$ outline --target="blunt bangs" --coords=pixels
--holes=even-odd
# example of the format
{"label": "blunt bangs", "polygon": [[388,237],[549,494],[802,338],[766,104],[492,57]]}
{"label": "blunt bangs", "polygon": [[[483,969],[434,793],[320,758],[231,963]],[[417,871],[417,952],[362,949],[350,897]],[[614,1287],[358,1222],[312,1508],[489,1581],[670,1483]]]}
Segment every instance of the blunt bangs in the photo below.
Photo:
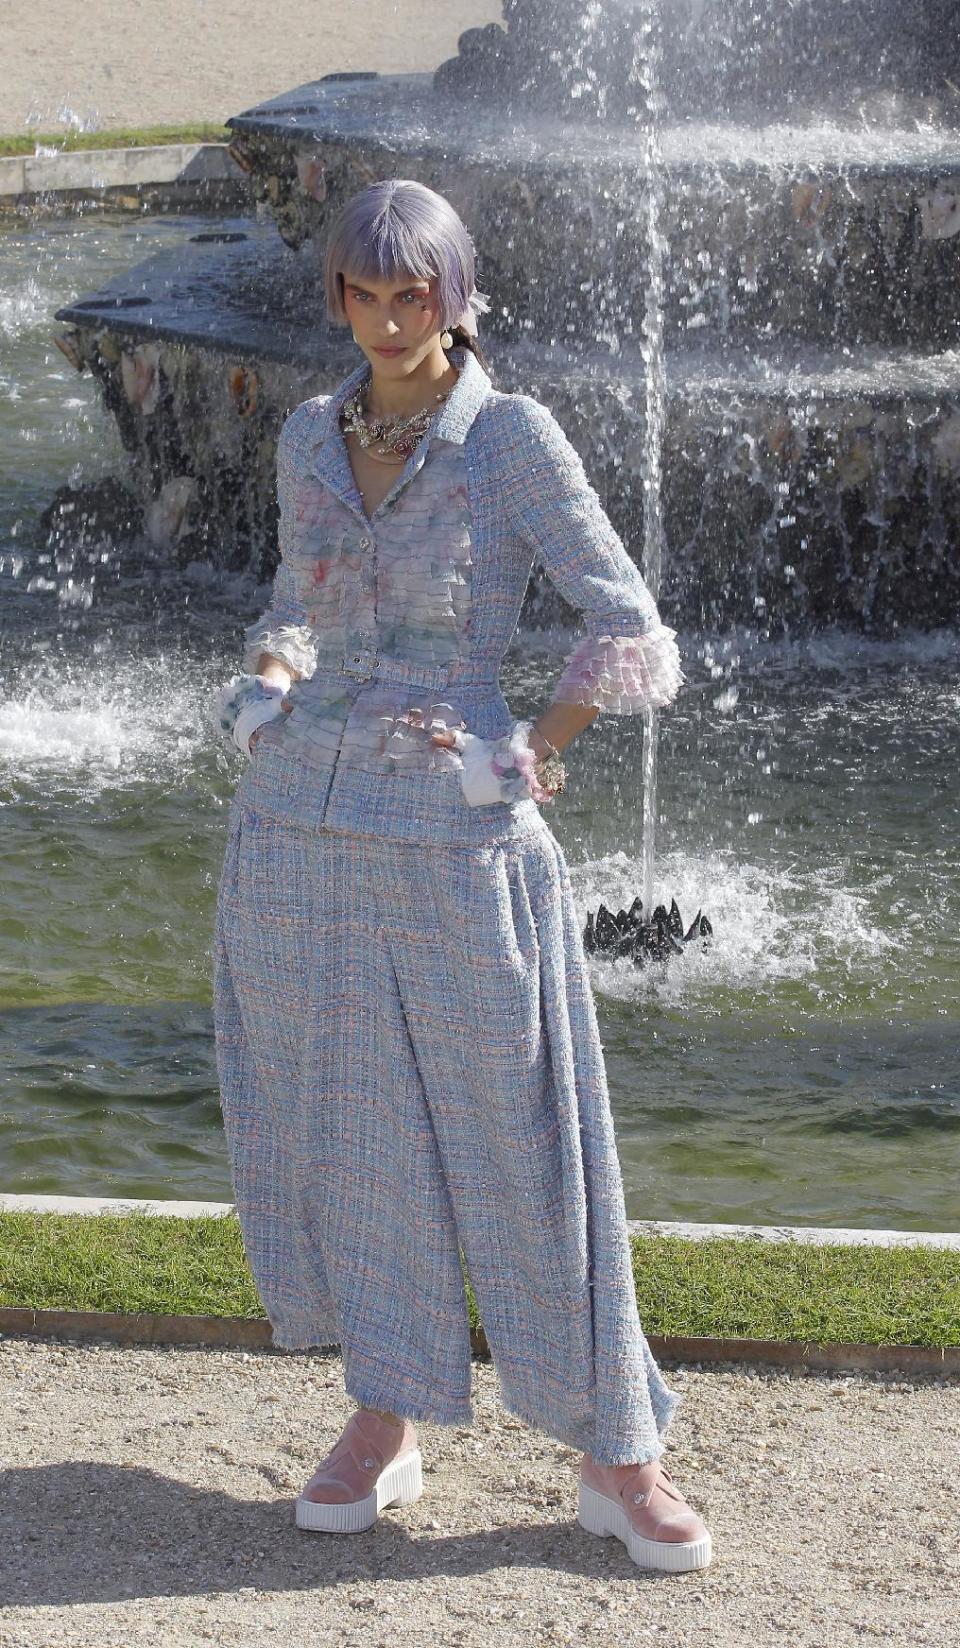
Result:
{"label": "blunt bangs", "polygon": [[454,325],[464,313],[474,287],[475,253],[469,233],[448,200],[415,180],[387,179],[372,184],[349,199],[332,225],[325,258],[325,299],[329,318],[336,324],[348,324],[343,302],[343,279],[348,278],[393,281],[406,277],[436,280],[441,328]]}

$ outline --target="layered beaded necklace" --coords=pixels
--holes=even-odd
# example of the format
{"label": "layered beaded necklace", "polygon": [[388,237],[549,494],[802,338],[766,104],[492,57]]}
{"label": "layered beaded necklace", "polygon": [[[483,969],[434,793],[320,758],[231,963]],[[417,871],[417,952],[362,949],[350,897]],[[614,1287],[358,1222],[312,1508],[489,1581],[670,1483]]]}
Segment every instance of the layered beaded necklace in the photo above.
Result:
{"label": "layered beaded necklace", "polygon": [[367,417],[363,403],[371,379],[366,379],[352,397],[347,398],[341,413],[341,422],[344,432],[356,433],[362,448],[373,458],[390,463],[405,463],[422,440],[441,403],[449,398],[450,390],[436,395],[431,402],[408,417],[396,414],[378,418]]}

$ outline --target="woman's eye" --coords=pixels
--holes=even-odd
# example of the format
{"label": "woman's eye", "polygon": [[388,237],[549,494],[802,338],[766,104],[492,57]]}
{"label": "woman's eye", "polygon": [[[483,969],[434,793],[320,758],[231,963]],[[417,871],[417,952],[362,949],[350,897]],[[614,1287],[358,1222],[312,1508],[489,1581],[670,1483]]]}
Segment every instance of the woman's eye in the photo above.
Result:
{"label": "woman's eye", "polygon": [[[400,295],[400,302],[409,306],[421,302],[426,304],[429,294],[425,292],[409,292]],[[353,289],[352,294],[353,298],[363,304],[372,295]]]}

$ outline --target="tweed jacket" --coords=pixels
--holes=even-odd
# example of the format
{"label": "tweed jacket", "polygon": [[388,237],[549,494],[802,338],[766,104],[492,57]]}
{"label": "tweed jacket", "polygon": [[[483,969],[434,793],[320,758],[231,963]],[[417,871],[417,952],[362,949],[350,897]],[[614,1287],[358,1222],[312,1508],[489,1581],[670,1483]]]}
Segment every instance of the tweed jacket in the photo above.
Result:
{"label": "tweed jacket", "polygon": [[499,674],[536,560],[583,619],[584,631],[554,686],[552,700],[596,704],[603,712],[630,713],[671,701],[683,680],[673,630],[662,624],[655,602],[586,477],[581,459],[548,409],[528,395],[498,392],[471,350],[449,351],[459,379],[383,501],[368,518],[339,425],[343,403],[370,372],[365,361],[331,394],[304,401],[285,420],[276,449],[281,556],[268,609],[244,632],[243,669],[253,674],[263,653],[282,659],[298,677],[287,694],[293,710],[265,723],[237,790],[238,801],[291,824],[409,840],[480,845],[536,828],[541,806],[530,798],[471,806],[461,790],[462,756],[429,742],[432,730],[454,726],[491,740],[511,731],[515,718],[501,690]]}

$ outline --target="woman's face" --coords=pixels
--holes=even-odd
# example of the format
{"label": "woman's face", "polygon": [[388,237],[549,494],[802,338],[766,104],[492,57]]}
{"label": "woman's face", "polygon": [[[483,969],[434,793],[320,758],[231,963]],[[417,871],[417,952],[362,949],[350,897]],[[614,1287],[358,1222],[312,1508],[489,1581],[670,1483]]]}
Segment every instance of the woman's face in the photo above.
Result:
{"label": "woman's face", "polygon": [[435,352],[442,353],[439,343],[440,331],[436,280],[410,276],[392,281],[376,281],[368,277],[354,279],[345,274],[343,278],[343,300],[347,318],[362,350],[381,375],[403,377],[420,365],[427,356]]}

